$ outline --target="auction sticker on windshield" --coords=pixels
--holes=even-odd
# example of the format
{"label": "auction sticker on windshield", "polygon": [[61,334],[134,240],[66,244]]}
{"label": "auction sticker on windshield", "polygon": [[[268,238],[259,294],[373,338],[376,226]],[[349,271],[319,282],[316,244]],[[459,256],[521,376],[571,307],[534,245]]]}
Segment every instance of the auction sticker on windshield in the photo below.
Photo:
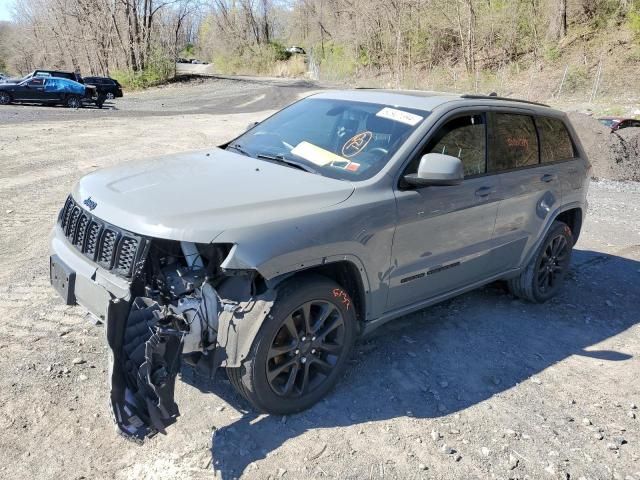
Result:
{"label": "auction sticker on windshield", "polygon": [[376,116],[392,120],[406,124],[412,126],[414,126],[420,122],[425,117],[411,113],[389,107],[385,107],[376,114]]}
{"label": "auction sticker on windshield", "polygon": [[314,164],[320,166],[324,166],[335,163],[346,164],[350,162],[342,157],[322,148],[308,142],[302,140],[296,147],[291,150],[291,153],[305,159]]}

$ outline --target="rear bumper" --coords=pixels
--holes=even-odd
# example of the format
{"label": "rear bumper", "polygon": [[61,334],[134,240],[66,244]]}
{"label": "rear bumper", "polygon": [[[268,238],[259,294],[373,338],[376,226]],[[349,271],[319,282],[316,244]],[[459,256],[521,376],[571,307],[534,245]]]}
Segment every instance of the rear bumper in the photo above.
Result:
{"label": "rear bumper", "polygon": [[[68,303],[77,303],[104,322],[108,317],[109,304],[112,300],[119,299],[127,302],[131,300],[130,282],[115,275],[103,269],[85,257],[69,243],[60,226],[56,224],[51,233],[50,240],[50,253],[57,258],[57,263],[67,267],[66,274],[73,274],[74,279],[73,284],[68,286],[71,290],[64,300]],[[51,283],[56,283],[52,273]]]}

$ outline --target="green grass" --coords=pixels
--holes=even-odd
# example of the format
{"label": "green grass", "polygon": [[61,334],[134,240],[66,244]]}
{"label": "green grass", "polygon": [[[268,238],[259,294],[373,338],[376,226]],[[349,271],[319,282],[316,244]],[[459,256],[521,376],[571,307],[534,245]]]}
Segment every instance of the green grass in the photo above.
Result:
{"label": "green grass", "polygon": [[146,88],[164,83],[169,79],[173,77],[175,64],[165,57],[153,54],[148,65],[143,71],[121,70],[112,71],[111,76],[117,80],[125,89],[132,90],[136,90]]}

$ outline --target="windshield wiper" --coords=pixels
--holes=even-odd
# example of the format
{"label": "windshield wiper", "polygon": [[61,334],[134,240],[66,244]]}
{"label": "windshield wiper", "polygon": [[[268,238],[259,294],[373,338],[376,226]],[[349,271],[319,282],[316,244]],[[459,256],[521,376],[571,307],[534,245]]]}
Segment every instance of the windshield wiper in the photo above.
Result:
{"label": "windshield wiper", "polygon": [[252,155],[247,152],[240,144],[232,144],[234,145],[229,145],[225,148],[227,149],[231,149],[235,150],[240,153],[246,156],[252,157]]}
{"label": "windshield wiper", "polygon": [[281,154],[274,155],[268,154],[257,154],[255,158],[263,159],[279,163],[311,173],[317,174],[317,171],[303,164],[286,158]]}
{"label": "windshield wiper", "polygon": [[[286,159],[283,154],[279,154],[271,155],[273,154],[260,153],[255,156],[255,158],[262,159],[282,164],[290,167],[295,168],[311,173],[317,174],[317,171],[305,165],[292,160]],[[245,150],[241,144],[235,143],[237,144],[229,145],[225,149],[232,149],[246,156],[253,157],[250,153]]]}

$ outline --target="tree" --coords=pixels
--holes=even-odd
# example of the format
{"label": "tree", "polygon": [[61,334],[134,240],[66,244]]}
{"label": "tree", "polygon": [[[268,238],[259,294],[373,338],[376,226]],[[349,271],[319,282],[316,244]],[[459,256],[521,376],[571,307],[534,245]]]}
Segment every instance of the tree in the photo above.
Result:
{"label": "tree", "polygon": [[548,30],[547,31],[547,39],[552,42],[558,42],[567,35],[567,0],[553,0],[551,3],[551,13]]}

